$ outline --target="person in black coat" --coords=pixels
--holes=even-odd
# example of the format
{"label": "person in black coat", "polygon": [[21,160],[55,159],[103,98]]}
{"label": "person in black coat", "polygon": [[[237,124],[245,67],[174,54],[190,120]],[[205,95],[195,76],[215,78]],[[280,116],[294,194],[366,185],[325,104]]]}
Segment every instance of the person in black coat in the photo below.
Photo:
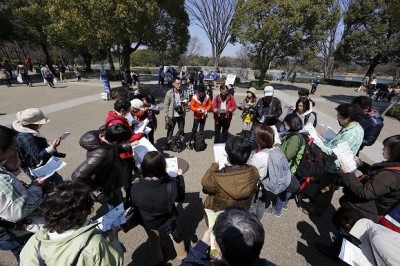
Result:
{"label": "person in black coat", "polygon": [[118,148],[122,145],[117,145],[128,141],[132,135],[131,130],[127,127],[121,124],[113,124],[104,133],[99,130],[92,130],[84,134],[81,138],[79,143],[83,148],[87,150],[86,160],[73,172],[71,179],[75,182],[80,182],[85,184],[90,187],[92,191],[98,190],[102,192],[94,199],[102,203],[107,202],[115,207],[123,201],[121,189],[122,185],[118,180],[119,175],[119,170],[121,167]]}
{"label": "person in black coat", "polygon": [[184,200],[185,194],[185,187],[181,170],[177,169],[178,175],[174,178],[168,175],[166,171],[166,161],[162,153],[157,151],[151,151],[145,155],[141,164],[141,176],[133,181],[131,191],[131,199],[133,206],[140,214],[141,225],[144,227],[148,236],[151,252],[156,264],[161,264],[164,260],[164,255],[161,248],[160,238],[160,234],[164,233],[170,236],[179,259],[184,259],[187,255],[185,248],[183,239],[176,222],[178,213],[174,202],[179,202]]}

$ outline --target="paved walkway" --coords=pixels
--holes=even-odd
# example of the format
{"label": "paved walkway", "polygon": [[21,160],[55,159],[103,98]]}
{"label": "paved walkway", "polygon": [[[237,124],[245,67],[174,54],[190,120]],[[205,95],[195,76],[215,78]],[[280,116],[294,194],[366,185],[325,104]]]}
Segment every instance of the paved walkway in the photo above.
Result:
{"label": "paved walkway", "polygon": [[[7,112],[8,116],[0,116],[0,124],[8,124],[15,119],[15,113],[20,110],[31,107],[40,107],[51,120],[49,124],[44,125],[41,132],[49,141],[59,136],[62,132],[67,131],[71,132],[71,136],[62,142],[59,148],[60,152],[65,152],[68,156],[63,160],[69,164],[59,172],[65,179],[69,179],[73,171],[85,158],[87,152],[78,146],[79,138],[88,130],[98,128],[104,121],[108,110],[112,110],[114,101],[105,102],[100,100],[100,95],[102,88],[100,81],[93,79],[81,83],[71,82],[59,86],[63,88],[53,90],[45,86],[38,86],[33,89],[21,86],[10,91],[0,85],[1,112]],[[332,204],[326,213],[320,217],[311,218],[303,214],[293,201],[289,201],[289,210],[284,212],[280,218],[269,216],[264,217],[262,221],[266,231],[265,244],[260,255],[279,265],[336,265],[315,250],[314,243],[319,241],[327,242],[335,231],[330,221],[334,209],[338,207],[338,199],[341,195],[340,191],[335,194]],[[185,237],[190,244],[194,244],[203,233],[205,229],[203,218],[202,202],[205,196],[201,191],[200,180],[213,161],[212,141],[213,131],[213,120],[211,116],[207,121],[205,129],[206,142],[209,144],[206,150],[198,153],[186,149],[181,153],[167,152],[168,155],[184,158],[190,163],[190,167],[185,176],[187,194],[185,202],[177,205],[180,214],[179,223]],[[146,241],[147,237],[142,227],[137,227],[126,234],[120,232],[120,238],[128,250],[125,254],[125,265],[150,265],[151,258]],[[318,113],[319,123],[326,124],[338,128],[334,106],[346,98],[323,98],[331,95],[336,95],[337,91],[345,96],[348,88],[326,87],[321,86],[318,97],[313,97],[317,102],[316,109]],[[285,84],[278,83],[273,85],[277,88],[276,95],[286,104],[293,104],[296,99],[296,91]],[[164,128],[163,115],[158,116],[159,125],[155,135],[156,142],[155,146],[159,148],[164,145],[166,133]],[[0,265],[15,265],[15,260],[9,252],[0,252]],[[231,126],[230,133],[235,134],[241,131],[240,113],[236,112]],[[385,135],[398,130],[398,122],[390,120],[384,127],[382,134]],[[377,142],[372,148],[372,152],[366,150],[365,155],[372,158],[374,154],[381,154],[381,147]],[[159,102],[167,89],[154,85],[153,80],[150,85],[157,93]],[[240,103],[245,95],[245,87],[236,89],[235,99]],[[179,260],[174,258],[173,249],[167,248],[166,253],[171,260],[171,265],[179,265]],[[187,113],[185,131],[190,132],[192,125],[193,117],[191,113]],[[258,91],[257,95],[262,97],[262,91]]]}

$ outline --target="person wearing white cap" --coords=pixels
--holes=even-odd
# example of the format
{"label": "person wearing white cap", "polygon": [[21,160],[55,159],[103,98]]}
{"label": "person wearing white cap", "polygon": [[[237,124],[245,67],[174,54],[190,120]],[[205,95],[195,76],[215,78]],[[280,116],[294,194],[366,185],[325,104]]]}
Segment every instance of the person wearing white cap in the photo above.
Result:
{"label": "person wearing white cap", "polygon": [[255,112],[254,107],[255,107],[257,102],[257,98],[255,94],[257,90],[253,87],[251,87],[246,91],[247,95],[243,102],[239,105],[238,104],[238,109],[242,111],[241,117],[243,121],[241,134],[244,138],[248,139],[250,135],[250,132],[252,124],[253,117]]}
{"label": "person wearing white cap", "polygon": [[256,111],[254,116],[253,123],[250,136],[250,145],[255,146],[254,128],[261,124],[265,124],[269,126],[273,126],[279,122],[279,118],[282,114],[282,110],[281,101],[277,98],[273,96],[274,92],[274,88],[271,86],[266,86],[264,89],[264,97],[258,100],[255,109]]}
{"label": "person wearing white cap", "polygon": [[[52,156],[61,157],[65,157],[65,154],[58,153],[56,149],[61,144],[61,138],[58,138],[52,141],[49,146],[47,139],[42,136],[39,131],[42,126],[50,121],[50,119],[44,116],[43,112],[37,108],[30,108],[16,113],[17,119],[12,124],[13,129],[18,132],[17,138],[18,148],[21,160],[21,166],[25,173],[33,179],[35,179],[35,177],[30,170],[46,164]],[[60,183],[63,179],[56,171],[50,178],[50,183]]]}

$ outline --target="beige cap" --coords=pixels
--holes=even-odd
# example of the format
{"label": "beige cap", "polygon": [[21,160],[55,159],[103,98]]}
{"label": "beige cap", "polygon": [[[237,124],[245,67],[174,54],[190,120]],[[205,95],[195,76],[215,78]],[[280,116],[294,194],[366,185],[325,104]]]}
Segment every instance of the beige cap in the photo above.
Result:
{"label": "beige cap", "polygon": [[37,108],[30,108],[25,110],[24,110],[17,113],[16,116],[18,120],[22,125],[37,124],[45,124],[49,122],[50,120],[49,118],[45,117],[41,110],[40,110]]}
{"label": "beige cap", "polygon": [[137,109],[142,109],[144,105],[142,100],[138,99],[133,99],[131,102],[131,107]]}
{"label": "beige cap", "polygon": [[274,88],[271,86],[266,86],[264,89],[264,95],[267,96],[272,96],[274,92]]}
{"label": "beige cap", "polygon": [[255,96],[256,92],[256,89],[254,87],[250,87],[246,92],[246,93],[249,92],[253,93]]}

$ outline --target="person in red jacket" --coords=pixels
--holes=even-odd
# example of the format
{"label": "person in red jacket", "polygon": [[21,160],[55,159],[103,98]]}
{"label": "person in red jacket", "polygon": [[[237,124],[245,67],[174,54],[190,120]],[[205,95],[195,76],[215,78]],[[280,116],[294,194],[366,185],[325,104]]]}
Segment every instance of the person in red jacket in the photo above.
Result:
{"label": "person in red jacket", "polygon": [[130,200],[129,198],[132,179],[132,173],[135,167],[132,151],[126,151],[126,145],[135,145],[136,141],[140,140],[143,136],[143,133],[139,133],[135,134],[132,128],[131,122],[128,119],[124,118],[130,116],[131,107],[131,103],[128,99],[122,98],[114,102],[114,110],[109,111],[105,122],[105,126],[106,130],[112,125],[117,124],[122,124],[130,128],[132,135],[127,144],[123,144],[125,145],[119,149],[119,156],[121,160],[122,167],[120,169],[120,179],[122,183],[121,185],[124,189],[126,194],[125,205],[129,207]]}
{"label": "person in red jacket", "polygon": [[[203,132],[205,126],[206,120],[208,113],[211,109],[211,100],[209,96],[205,93],[205,89],[204,85],[202,85],[198,88],[198,92],[192,98],[190,102],[190,108],[193,112],[194,114],[193,127],[192,126],[191,140],[194,140],[195,133],[197,132],[198,128],[199,128],[199,132]],[[200,129],[199,126],[200,124]]]}
{"label": "person in red jacket", "polygon": [[234,97],[228,93],[228,87],[225,85],[220,85],[220,94],[216,96],[214,100],[212,105],[212,109],[214,114],[215,126],[215,132],[214,143],[225,143],[227,140],[228,132],[233,113],[236,108],[236,103]]}

